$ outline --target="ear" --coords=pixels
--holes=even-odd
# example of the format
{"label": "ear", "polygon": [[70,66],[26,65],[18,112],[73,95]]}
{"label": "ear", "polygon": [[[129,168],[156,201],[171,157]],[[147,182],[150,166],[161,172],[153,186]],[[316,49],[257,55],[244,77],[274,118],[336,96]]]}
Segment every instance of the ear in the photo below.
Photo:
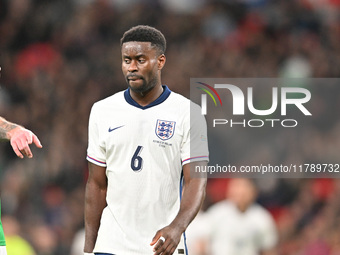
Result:
{"label": "ear", "polygon": [[160,54],[162,55],[158,56],[158,60],[157,58],[158,64],[158,70],[161,70],[165,64],[166,60],[166,58],[164,54]]}

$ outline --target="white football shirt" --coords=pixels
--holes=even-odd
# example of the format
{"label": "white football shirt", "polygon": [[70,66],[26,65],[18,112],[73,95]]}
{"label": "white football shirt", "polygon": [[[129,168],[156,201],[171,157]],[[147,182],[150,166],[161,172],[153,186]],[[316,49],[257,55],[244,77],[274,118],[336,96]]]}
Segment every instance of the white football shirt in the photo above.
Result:
{"label": "white football shirt", "polygon": [[[190,121],[190,113],[195,112],[200,113],[199,107],[180,95],[170,91],[167,86],[163,86],[164,91],[160,97],[148,106],[142,107],[135,102],[131,97],[128,89],[98,102],[93,105],[90,116],[89,125],[89,140],[87,161],[106,168],[106,174],[108,179],[107,198],[107,207],[103,210],[100,227],[94,252],[112,253],[118,255],[149,255],[153,254],[150,243],[156,231],[170,224],[179,211],[182,183],[182,165],[195,161],[208,161],[208,152],[206,134],[206,125],[204,117],[200,115]],[[183,237],[174,254],[187,254],[185,242]]]}

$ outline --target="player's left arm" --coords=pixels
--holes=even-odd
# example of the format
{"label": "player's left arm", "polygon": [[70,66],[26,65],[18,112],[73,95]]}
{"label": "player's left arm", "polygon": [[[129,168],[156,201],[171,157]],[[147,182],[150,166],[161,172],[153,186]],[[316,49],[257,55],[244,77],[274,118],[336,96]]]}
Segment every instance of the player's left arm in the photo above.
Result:
{"label": "player's left arm", "polygon": [[[155,245],[154,250],[154,254],[156,255],[160,254],[165,255],[169,255],[174,253],[180,241],[181,236],[188,226],[198,213],[201,206],[205,197],[206,187],[207,180],[205,176],[198,178],[191,178],[190,173],[190,168],[197,166],[206,166],[208,162],[202,161],[195,162],[189,163],[183,166],[184,181],[184,185],[180,207],[180,209],[177,215],[171,224],[159,230],[154,237],[150,245]],[[159,237],[164,237],[165,241],[163,242]]]}

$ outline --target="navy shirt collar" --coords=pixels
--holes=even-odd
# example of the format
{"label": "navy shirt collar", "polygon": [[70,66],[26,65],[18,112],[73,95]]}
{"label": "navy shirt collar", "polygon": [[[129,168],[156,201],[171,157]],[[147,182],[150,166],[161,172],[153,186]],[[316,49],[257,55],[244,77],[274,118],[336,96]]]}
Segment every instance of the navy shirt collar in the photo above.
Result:
{"label": "navy shirt collar", "polygon": [[169,88],[165,85],[162,85],[163,89],[163,91],[161,95],[154,101],[149,104],[150,105],[142,106],[140,105],[131,97],[130,92],[130,88],[129,88],[124,91],[124,95],[126,102],[130,104],[131,105],[144,110],[152,107],[162,103],[163,102],[168,98],[171,92]]}

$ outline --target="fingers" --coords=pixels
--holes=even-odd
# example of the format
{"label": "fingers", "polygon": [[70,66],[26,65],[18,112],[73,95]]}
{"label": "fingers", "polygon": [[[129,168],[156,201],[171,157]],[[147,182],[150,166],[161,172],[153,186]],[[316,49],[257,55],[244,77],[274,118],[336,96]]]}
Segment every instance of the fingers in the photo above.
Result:
{"label": "fingers", "polygon": [[[34,157],[33,156],[33,155],[27,143],[26,142],[23,146],[23,147],[20,151],[27,157],[30,158]],[[20,149],[20,147],[18,148]]]}
{"label": "fingers", "polygon": [[40,141],[36,135],[34,133],[33,135],[33,142],[38,148],[42,148],[41,142]]}
{"label": "fingers", "polygon": [[17,145],[18,144],[15,144],[11,142],[11,145],[14,151],[19,158],[23,158],[24,157],[21,153]]}
{"label": "fingers", "polygon": [[165,244],[165,238],[161,236],[157,241],[155,246],[153,250],[156,253],[154,254],[159,254],[164,251],[166,247],[165,248],[164,242]]}
{"label": "fingers", "polygon": [[162,235],[161,231],[157,231],[156,235],[155,235],[150,244],[151,246],[155,245],[153,249],[154,253],[155,252],[154,254],[161,254],[165,249],[165,247],[163,247],[164,241],[165,243],[165,239]]}
{"label": "fingers", "polygon": [[157,232],[150,245],[155,245],[153,249],[154,255],[169,255],[173,254],[177,246],[177,245],[171,238],[167,238],[167,239],[161,235],[161,232]]}
{"label": "fingers", "polygon": [[32,159],[33,155],[29,147],[27,139],[25,136],[21,136],[12,139],[11,142],[12,147],[16,154],[21,158],[22,158],[25,156]]}
{"label": "fingers", "polygon": [[155,246],[153,250],[154,251],[154,255],[172,255],[175,251],[177,245],[175,245],[173,241],[170,238],[164,241],[160,239],[158,241]]}
{"label": "fingers", "polygon": [[42,148],[42,146],[37,136],[30,131],[26,129],[22,128],[16,130],[11,139],[11,144],[14,151],[18,157],[22,158],[25,156],[29,158],[33,158],[33,155],[29,146],[30,144],[34,143],[38,148]]}
{"label": "fingers", "polygon": [[150,242],[150,246],[152,246],[158,241],[161,236],[161,232],[159,231],[158,230],[153,238],[151,244]]}

